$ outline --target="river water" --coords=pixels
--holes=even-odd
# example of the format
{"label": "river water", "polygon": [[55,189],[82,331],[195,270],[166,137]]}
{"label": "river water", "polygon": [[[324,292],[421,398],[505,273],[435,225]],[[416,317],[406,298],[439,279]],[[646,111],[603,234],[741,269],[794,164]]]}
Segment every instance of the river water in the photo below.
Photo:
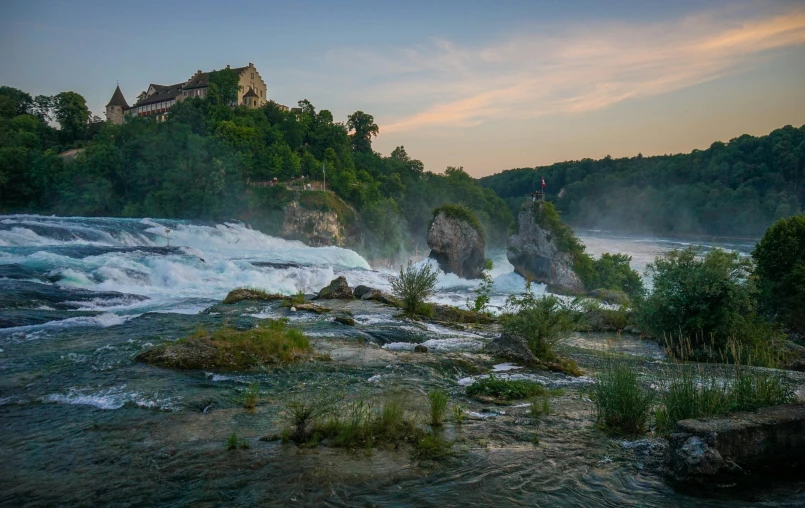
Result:
{"label": "river water", "polygon": [[[607,438],[592,425],[591,406],[583,391],[592,379],[528,371],[512,366],[497,367],[568,391],[552,401],[552,413],[539,427],[531,424],[522,405],[498,408],[465,398],[463,388],[474,377],[495,369],[480,352],[493,330],[462,330],[401,320],[387,307],[368,302],[332,303],[355,314],[356,327],[345,327],[326,317],[290,313],[275,302],[218,305],[230,289],[247,286],[284,294],[314,293],[341,274],[354,286],[361,284],[388,290],[391,273],[371,269],[367,261],[350,249],[315,247],[267,236],[238,223],[215,224],[151,219],[70,218],[15,215],[0,217],[0,373],[0,504],[11,506],[61,504],[141,505],[202,503],[212,505],[254,504],[355,506],[472,505],[729,505],[754,500],[795,505],[805,501],[802,483],[770,484],[749,493],[709,493],[705,499],[675,492],[651,469],[653,440],[634,443]],[[421,407],[427,390],[439,387],[466,406],[468,422],[444,429],[460,451],[446,462],[418,464],[403,450],[352,451],[326,448],[299,449],[292,444],[259,441],[260,436],[279,432],[284,425],[281,400],[286,394],[338,385],[352,397],[382,397],[392,391],[407,391]],[[295,367],[242,373],[175,371],[136,363],[132,358],[150,347],[186,336],[198,327],[249,326],[266,317],[285,317],[312,337],[317,352],[326,352],[333,360]],[[625,252],[641,272],[654,256],[686,242],[580,232],[590,253]],[[659,347],[633,339],[577,336],[566,345],[582,364],[604,345],[651,362],[662,361]],[[508,295],[522,291],[525,281],[513,272],[502,250],[493,253],[493,307],[500,308]],[[463,305],[477,283],[441,273],[434,301]],[[245,411],[237,400],[250,383],[259,383],[261,402],[255,411]],[[250,443],[250,449],[228,452],[223,444],[232,431]],[[418,342],[427,345],[431,353],[421,356],[410,352]],[[727,245],[746,253],[752,245]]]}

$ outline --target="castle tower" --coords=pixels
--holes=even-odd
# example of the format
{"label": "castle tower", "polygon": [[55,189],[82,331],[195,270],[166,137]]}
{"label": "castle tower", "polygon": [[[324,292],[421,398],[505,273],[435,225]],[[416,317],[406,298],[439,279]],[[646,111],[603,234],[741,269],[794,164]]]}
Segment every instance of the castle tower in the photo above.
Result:
{"label": "castle tower", "polygon": [[106,107],[106,115],[107,121],[113,124],[123,124],[124,120],[124,111],[129,108],[129,107],[118,85],[112,97]]}

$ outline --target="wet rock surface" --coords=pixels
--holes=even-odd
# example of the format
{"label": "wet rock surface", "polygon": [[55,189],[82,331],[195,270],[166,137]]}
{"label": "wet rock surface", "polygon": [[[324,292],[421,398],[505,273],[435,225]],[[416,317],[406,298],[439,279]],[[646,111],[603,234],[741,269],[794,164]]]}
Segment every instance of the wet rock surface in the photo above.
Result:
{"label": "wet rock surface", "polygon": [[437,214],[430,226],[427,233],[427,242],[431,250],[429,257],[436,260],[442,270],[469,279],[480,278],[484,267],[485,241],[483,235],[476,230],[474,226],[466,220],[450,216],[443,211]]}
{"label": "wet rock surface", "polygon": [[507,258],[514,267],[515,272],[526,278],[535,282],[547,284],[549,291],[557,293],[570,294],[580,294],[584,292],[584,286],[579,278],[572,269],[573,261],[572,256],[568,253],[560,250],[551,231],[545,229],[537,222],[536,215],[539,211],[540,203],[527,202],[519,214],[519,232],[508,239]]}
{"label": "wet rock surface", "polygon": [[330,284],[320,290],[314,299],[353,299],[354,295],[352,290],[349,286],[345,277],[340,275],[339,277],[330,282]]}
{"label": "wet rock surface", "polygon": [[678,482],[706,483],[734,477],[754,467],[805,459],[805,404],[800,403],[759,409],[758,411],[737,413],[723,417],[685,420],[679,422],[669,440],[668,471],[672,479]]}
{"label": "wet rock surface", "polygon": [[527,342],[521,337],[517,335],[507,333],[503,333],[502,335],[486,344],[485,353],[498,357],[510,360],[527,365],[539,363],[539,361],[529,348]]}

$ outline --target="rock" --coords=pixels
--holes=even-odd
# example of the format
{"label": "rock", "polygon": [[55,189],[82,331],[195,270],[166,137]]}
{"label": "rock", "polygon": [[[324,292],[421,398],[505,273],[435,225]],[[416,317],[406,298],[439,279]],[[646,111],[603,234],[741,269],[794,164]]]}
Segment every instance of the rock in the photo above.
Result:
{"label": "rock", "polygon": [[427,242],[431,250],[429,257],[436,260],[442,270],[449,273],[454,273],[460,277],[469,279],[481,277],[485,264],[485,241],[482,231],[477,230],[475,226],[465,219],[453,216],[442,210],[437,213],[428,229],[427,236]]}
{"label": "rock", "polygon": [[510,360],[521,364],[528,365],[539,363],[539,361],[529,348],[526,340],[517,335],[505,333],[488,343],[485,348],[485,353],[495,356]]}
{"label": "rock", "polygon": [[296,312],[297,310],[295,306],[291,306],[290,309],[291,312]]}
{"label": "rock", "polygon": [[379,292],[379,290],[363,285],[359,285],[354,288],[353,292],[353,296],[362,300],[364,295],[369,294],[373,292]]}
{"label": "rock", "polygon": [[355,325],[355,321],[352,317],[346,316],[336,316],[334,319],[335,322],[349,326],[353,326]]}
{"label": "rock", "polygon": [[163,367],[182,369],[194,369],[217,368],[236,365],[234,357],[224,356],[219,356],[219,350],[214,343],[206,338],[201,338],[178,342],[155,347],[136,356],[135,361]]}
{"label": "rock", "polygon": [[621,291],[598,288],[587,293],[587,296],[600,300],[607,304],[614,305],[627,305],[629,302],[629,298],[625,293]]}
{"label": "rock", "polygon": [[281,234],[282,238],[300,240],[312,246],[343,245],[345,237],[342,224],[337,213],[333,210],[320,210],[303,207],[298,201],[292,201],[285,208]]}
{"label": "rock", "polygon": [[414,347],[413,351],[419,353],[426,353],[428,352],[428,348],[425,346],[421,344],[419,344]]}
{"label": "rock", "polygon": [[317,314],[321,314],[326,313],[331,311],[331,309],[320,306],[310,303],[305,303],[301,304],[294,305],[297,311],[303,311],[312,312]]}
{"label": "rock", "polygon": [[784,461],[797,462],[805,458],[805,404],[800,403],[764,408],[754,412],[735,413],[724,417],[684,420],[679,422],[670,438],[667,463],[669,476],[677,482],[696,482],[721,481],[726,478],[733,479],[747,468],[768,465],[781,465]]}
{"label": "rock", "polygon": [[519,232],[508,239],[507,258],[514,267],[514,271],[520,275],[534,282],[547,284],[549,292],[575,295],[584,293],[584,285],[572,269],[573,259],[571,254],[560,250],[552,232],[541,227],[537,221],[538,215],[541,211],[543,203],[537,202],[526,202],[519,215]]}
{"label": "rock", "polygon": [[314,299],[353,299],[353,291],[348,285],[346,278],[344,276],[340,276],[335,279],[326,287],[321,289]]}
{"label": "rock", "polygon": [[280,300],[285,298],[285,296],[277,294],[272,294],[259,290],[244,288],[238,288],[229,292],[225,299],[223,301],[224,304],[233,304],[245,300],[252,300],[265,301]]}

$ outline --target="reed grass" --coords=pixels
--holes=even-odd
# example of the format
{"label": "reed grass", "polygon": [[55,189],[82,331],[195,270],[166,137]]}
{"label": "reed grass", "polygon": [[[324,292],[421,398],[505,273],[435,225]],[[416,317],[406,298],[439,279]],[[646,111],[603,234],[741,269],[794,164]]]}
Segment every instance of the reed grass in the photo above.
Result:
{"label": "reed grass", "polygon": [[655,394],[640,384],[636,372],[627,364],[614,362],[609,360],[604,369],[597,374],[593,393],[598,422],[611,432],[631,434],[635,434],[643,432],[655,399]]}
{"label": "reed grass", "polygon": [[448,401],[448,394],[442,390],[437,390],[429,391],[428,395],[430,411],[430,425],[435,427],[442,426],[447,407]]}

